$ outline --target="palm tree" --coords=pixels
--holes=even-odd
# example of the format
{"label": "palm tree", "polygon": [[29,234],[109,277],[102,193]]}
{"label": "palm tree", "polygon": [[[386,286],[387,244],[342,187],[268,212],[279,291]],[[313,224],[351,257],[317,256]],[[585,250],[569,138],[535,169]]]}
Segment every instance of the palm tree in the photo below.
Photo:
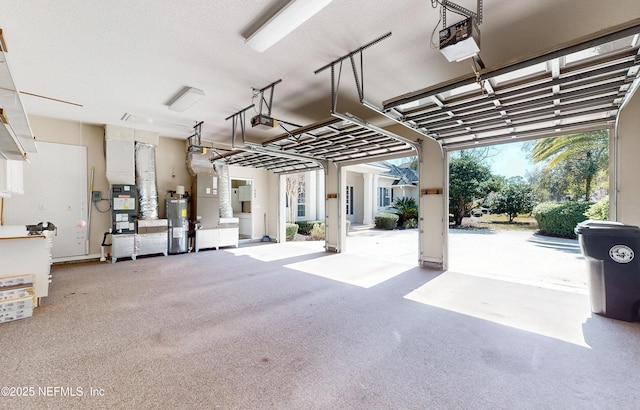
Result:
{"label": "palm tree", "polygon": [[584,185],[585,191],[585,200],[589,201],[591,193],[593,180],[599,170],[604,169],[608,166],[608,140],[609,134],[608,130],[594,131],[571,135],[547,138],[539,140],[534,146],[531,155],[534,163],[546,162],[545,167],[548,171],[561,164],[566,165],[570,164]]}

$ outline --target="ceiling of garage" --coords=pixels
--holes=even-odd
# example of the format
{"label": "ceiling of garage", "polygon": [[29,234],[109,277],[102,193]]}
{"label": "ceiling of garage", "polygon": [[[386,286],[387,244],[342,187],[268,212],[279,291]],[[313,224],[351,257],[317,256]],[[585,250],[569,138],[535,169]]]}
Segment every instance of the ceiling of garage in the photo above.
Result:
{"label": "ceiling of garage", "polygon": [[[9,63],[28,114],[77,121],[88,124],[113,124],[158,132],[163,136],[187,139],[196,123],[203,120],[202,141],[229,149],[218,153],[241,166],[262,157],[261,165],[273,164],[274,152],[284,151],[301,156],[272,168],[279,173],[318,165],[303,158],[307,156],[322,160],[352,161],[373,155],[411,153],[411,145],[363,125],[386,126],[390,119],[360,104],[351,64],[335,67],[340,80],[336,110],[362,118],[366,123],[348,123],[339,118],[328,119],[332,106],[331,70],[313,72],[386,33],[393,34],[362,52],[362,83],[366,100],[378,107],[392,108],[397,118],[453,147],[478,140],[493,141],[506,129],[526,130],[531,122],[546,122],[521,108],[536,99],[536,107],[556,106],[558,119],[546,121],[555,126],[564,121],[577,121],[576,112],[593,109],[610,115],[634,64],[630,39],[619,51],[602,55],[604,66],[614,67],[597,84],[601,91],[580,91],[591,86],[584,74],[602,67],[580,68],[587,59],[572,62],[552,57],[534,64],[535,71],[498,71],[521,57],[536,55],[557,46],[628,21],[630,16],[640,15],[640,4],[631,0],[621,0],[619,7],[606,9],[599,0],[539,0],[535,2],[514,2],[510,0],[484,0],[480,55],[487,67],[482,78],[482,91],[468,61],[449,63],[438,50],[429,46],[432,31],[441,29],[439,10],[429,0],[379,1],[336,0],[267,51],[260,54],[243,43],[253,27],[287,3],[283,0],[186,1],[174,2],[112,0],[108,2],[62,0],[55,2],[8,0],[3,3],[0,25],[7,43]],[[272,116],[291,126],[273,129],[247,126],[244,152],[231,147],[233,128],[230,116],[259,101],[255,91],[278,80],[273,93]],[[204,90],[207,96],[183,114],[168,110],[168,101],[186,85]],[[457,4],[475,11],[477,0],[457,0]],[[462,18],[449,13],[449,24]],[[407,138],[415,139],[418,134],[409,132]],[[595,103],[605,97],[604,106]]]}

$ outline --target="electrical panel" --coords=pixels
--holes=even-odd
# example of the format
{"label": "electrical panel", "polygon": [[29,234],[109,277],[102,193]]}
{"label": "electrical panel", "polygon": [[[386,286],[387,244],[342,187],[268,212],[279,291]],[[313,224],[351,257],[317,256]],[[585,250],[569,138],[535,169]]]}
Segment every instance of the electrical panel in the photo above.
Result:
{"label": "electrical panel", "polygon": [[112,215],[112,226],[111,230],[112,234],[127,234],[136,233],[136,224],[138,212],[138,200],[137,189],[135,185],[115,184],[111,188],[110,196]]}

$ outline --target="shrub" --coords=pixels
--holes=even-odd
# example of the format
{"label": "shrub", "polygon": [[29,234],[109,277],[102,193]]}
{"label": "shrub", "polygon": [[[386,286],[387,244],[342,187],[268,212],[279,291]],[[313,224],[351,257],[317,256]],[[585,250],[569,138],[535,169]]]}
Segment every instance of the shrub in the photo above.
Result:
{"label": "shrub", "polygon": [[399,219],[399,216],[395,214],[385,213],[380,213],[375,216],[374,220],[376,228],[381,229],[391,230],[395,228]]}
{"label": "shrub", "polygon": [[606,196],[596,203],[590,206],[588,210],[585,212],[585,216],[589,219],[594,220],[609,220],[609,196]]}
{"label": "shrub", "polygon": [[290,241],[293,240],[298,231],[298,225],[294,223],[287,223],[286,226],[286,239]]}
{"label": "shrub", "polygon": [[418,216],[418,207],[417,203],[415,199],[411,197],[402,197],[396,199],[391,207],[395,210],[393,212],[397,213],[399,216],[398,226],[399,225],[404,227],[404,222],[410,219],[416,219]]}
{"label": "shrub", "polygon": [[406,220],[403,225],[404,230],[405,229],[409,229],[416,228],[418,227],[418,223],[416,219],[411,218],[411,219]]}
{"label": "shrub", "polygon": [[576,237],[574,230],[577,224],[587,219],[585,213],[592,203],[588,202],[566,202],[562,203],[546,202],[538,205],[534,208],[533,213],[538,225],[540,232],[547,235],[575,239]]}
{"label": "shrub", "polygon": [[313,240],[323,240],[325,237],[325,227],[324,223],[315,223],[310,233]]}
{"label": "shrub", "polygon": [[316,223],[323,223],[323,221],[315,220],[310,220],[308,221],[297,221],[296,223],[298,226],[298,233],[302,234],[303,235],[310,235],[311,231]]}

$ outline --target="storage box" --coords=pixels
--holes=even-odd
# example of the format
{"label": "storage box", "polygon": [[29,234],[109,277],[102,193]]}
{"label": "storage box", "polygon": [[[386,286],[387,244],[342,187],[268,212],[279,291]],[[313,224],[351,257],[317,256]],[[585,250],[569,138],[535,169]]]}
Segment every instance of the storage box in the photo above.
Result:
{"label": "storage box", "polygon": [[9,312],[27,309],[34,309],[34,297],[23,297],[21,298],[11,299],[0,302],[0,315],[4,313]]}
{"label": "storage box", "polygon": [[22,285],[31,285],[33,282],[33,275],[29,274],[23,274],[25,275],[20,275],[0,278],[0,288],[6,287],[10,287]]}
{"label": "storage box", "polygon": [[0,313],[0,323],[8,322],[33,316],[33,308],[29,309],[25,309],[12,311],[8,312]]}
{"label": "storage box", "polygon": [[0,290],[0,301],[12,299],[16,299],[25,297],[29,297],[34,298],[34,290],[31,286],[29,287],[17,287],[5,289]]}

